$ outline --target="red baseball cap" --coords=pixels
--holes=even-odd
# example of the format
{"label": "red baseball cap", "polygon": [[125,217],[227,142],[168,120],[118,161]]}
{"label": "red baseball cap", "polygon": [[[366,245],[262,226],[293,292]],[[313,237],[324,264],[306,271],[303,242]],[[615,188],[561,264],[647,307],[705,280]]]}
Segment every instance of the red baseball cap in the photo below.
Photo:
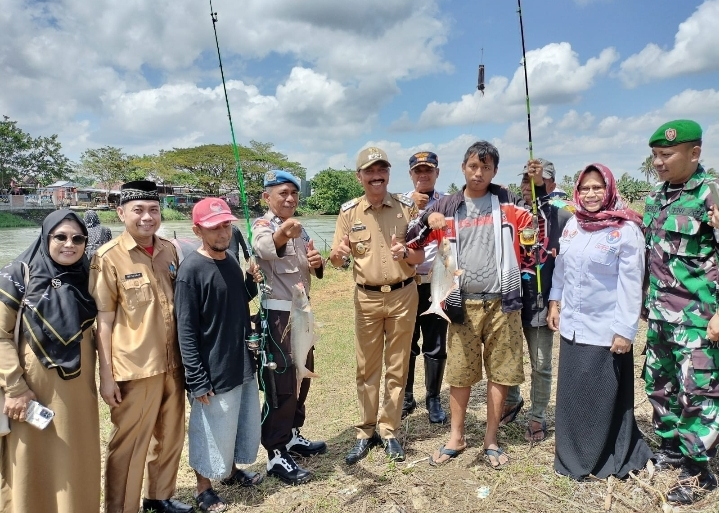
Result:
{"label": "red baseball cap", "polygon": [[209,197],[203,199],[194,206],[192,214],[192,219],[194,224],[206,228],[211,228],[226,221],[237,221],[238,219],[232,213],[228,205],[223,199]]}

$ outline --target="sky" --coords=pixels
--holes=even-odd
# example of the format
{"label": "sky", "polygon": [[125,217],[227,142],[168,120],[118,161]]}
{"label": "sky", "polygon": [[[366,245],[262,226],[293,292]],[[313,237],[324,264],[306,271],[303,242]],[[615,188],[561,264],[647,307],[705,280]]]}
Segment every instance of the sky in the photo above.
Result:
{"label": "sky", "polygon": [[[440,164],[439,188],[464,182],[460,167],[466,149],[478,139],[488,140],[499,148],[500,162],[496,183],[516,183],[529,154],[518,6],[513,0],[301,0],[213,0],[213,10],[218,13],[217,32],[237,142],[265,141],[305,167],[309,178],[326,167],[354,169],[358,151],[370,145],[387,150],[392,167],[390,191],[409,191],[408,158],[421,149],[437,152]],[[0,0],[0,111],[34,136],[58,134],[66,155],[76,161],[85,149],[111,145],[138,156],[166,149],[231,142],[209,3],[199,0]],[[703,163],[719,169],[719,0],[660,2],[645,0],[526,0],[522,3],[534,154],[554,162],[559,180],[596,161],[607,165],[617,177],[626,172],[640,178],[639,167],[650,151],[646,142],[657,127],[674,118],[696,119],[704,129]],[[485,95],[477,91],[477,65],[485,64]]]}

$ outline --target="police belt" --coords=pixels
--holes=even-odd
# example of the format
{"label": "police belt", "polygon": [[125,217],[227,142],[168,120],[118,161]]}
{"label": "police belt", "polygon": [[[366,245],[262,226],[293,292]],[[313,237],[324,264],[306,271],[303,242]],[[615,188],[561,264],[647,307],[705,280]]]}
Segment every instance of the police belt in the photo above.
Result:
{"label": "police belt", "polygon": [[401,282],[396,283],[391,285],[376,285],[357,284],[357,286],[365,290],[370,291],[387,293],[397,289],[402,288],[408,285],[414,281],[415,277],[413,276]]}
{"label": "police belt", "polygon": [[269,310],[282,311],[291,311],[292,301],[287,300],[267,299],[263,299],[261,303],[262,308]]}
{"label": "police belt", "polygon": [[431,279],[430,275],[425,275],[417,274],[415,277],[415,281],[416,281],[418,285],[428,284],[431,283]]}

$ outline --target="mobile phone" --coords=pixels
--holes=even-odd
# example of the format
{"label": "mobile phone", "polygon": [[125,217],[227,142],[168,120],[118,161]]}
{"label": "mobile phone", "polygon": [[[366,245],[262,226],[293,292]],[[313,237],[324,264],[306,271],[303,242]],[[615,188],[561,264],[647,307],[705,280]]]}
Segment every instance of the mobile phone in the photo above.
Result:
{"label": "mobile phone", "polygon": [[53,411],[34,400],[31,400],[28,404],[26,415],[26,422],[35,427],[41,430],[46,428],[52,420],[55,414]]}
{"label": "mobile phone", "polygon": [[710,189],[714,204],[716,206],[719,208],[719,185],[715,182],[709,182],[708,184]]}

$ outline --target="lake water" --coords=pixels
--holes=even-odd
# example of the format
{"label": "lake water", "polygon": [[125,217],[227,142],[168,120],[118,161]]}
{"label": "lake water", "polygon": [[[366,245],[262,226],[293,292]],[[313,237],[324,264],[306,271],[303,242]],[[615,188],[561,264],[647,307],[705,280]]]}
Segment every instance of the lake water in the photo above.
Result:
{"label": "lake water", "polygon": [[[28,247],[40,235],[40,226],[28,228],[14,228],[0,229],[0,267],[12,260]],[[298,218],[306,229],[309,236],[314,240],[316,249],[321,251],[330,249],[336,222],[336,216],[321,216],[317,217]],[[167,238],[173,238],[176,234],[177,238],[188,237],[194,237],[192,230],[192,223],[188,221],[164,221],[158,233]],[[118,236],[124,229],[124,225],[118,224],[105,225],[110,227],[114,236]],[[246,223],[238,220],[237,225],[246,237],[247,234]]]}

